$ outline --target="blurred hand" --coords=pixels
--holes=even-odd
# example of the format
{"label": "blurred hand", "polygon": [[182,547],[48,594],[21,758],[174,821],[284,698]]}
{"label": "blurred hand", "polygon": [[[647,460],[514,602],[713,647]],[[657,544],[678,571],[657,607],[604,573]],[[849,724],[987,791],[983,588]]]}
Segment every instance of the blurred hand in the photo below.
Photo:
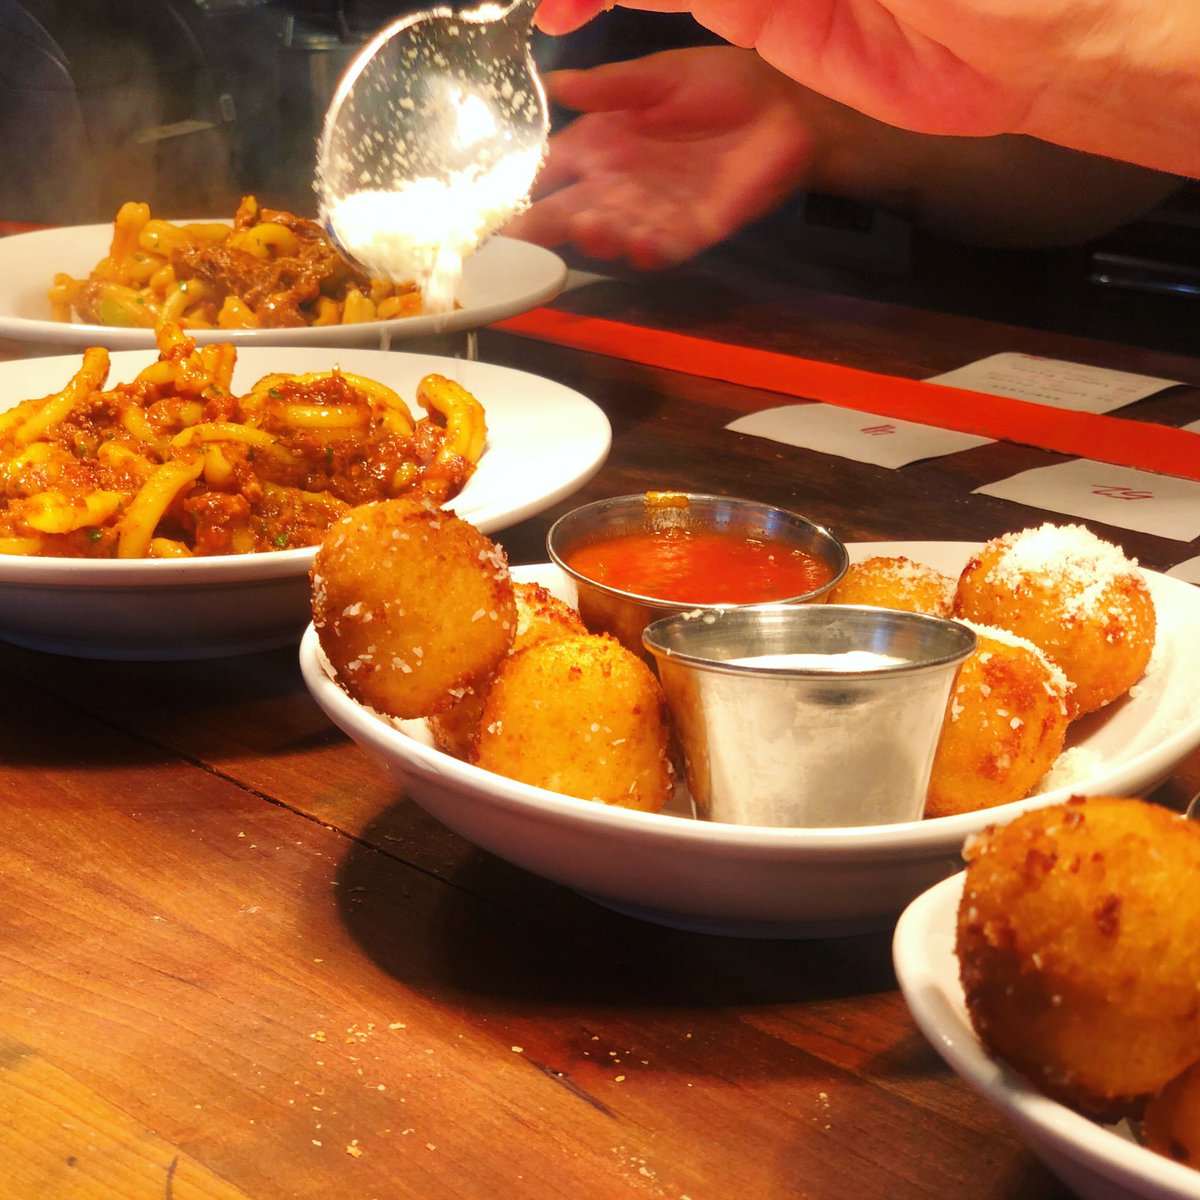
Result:
{"label": "blurred hand", "polygon": [[547,79],[548,92],[561,104],[583,113],[553,140],[529,210],[505,227],[505,234],[549,246],[573,245],[590,259],[624,259],[637,268],[656,269],[676,265],[729,237],[801,188],[899,211],[920,227],[977,245],[1071,245],[1101,235],[1150,209],[1180,186],[1177,177],[1021,136],[957,137],[913,133],[876,120],[803,87],[746,50],[720,46],[677,50],[585,71],[558,72]]}
{"label": "blurred hand", "polygon": [[775,207],[804,180],[814,143],[810,128],[797,109],[797,87],[750,52],[727,46],[667,52],[589,70],[557,72],[546,77],[547,91],[555,102],[583,114],[552,139],[547,162],[537,182],[533,206],[504,229],[506,234],[550,246],[571,243],[586,256],[602,260],[623,258],[642,269],[662,268],[687,260]]}

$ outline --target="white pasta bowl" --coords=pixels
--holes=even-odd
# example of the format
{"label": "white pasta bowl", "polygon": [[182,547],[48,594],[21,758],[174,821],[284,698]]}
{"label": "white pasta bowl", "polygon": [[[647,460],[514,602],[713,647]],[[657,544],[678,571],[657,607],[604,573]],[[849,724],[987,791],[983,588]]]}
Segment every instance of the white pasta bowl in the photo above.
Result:
{"label": "white pasta bowl", "polygon": [[[306,684],[326,714],[391,774],[402,791],[450,828],[489,852],[628,914],[680,928],[736,936],[809,937],[887,929],[915,895],[961,868],[961,846],[968,835],[1029,807],[1063,800],[1073,793],[1142,795],[1200,742],[1200,592],[1190,585],[1146,572],[1159,613],[1159,653],[1136,695],[1079,724],[1071,739],[1087,773],[1037,796],[985,812],[887,825],[812,829],[738,825],[693,819],[685,792],[664,813],[644,813],[568,797],[494,775],[435,749],[423,722],[392,722],[353,701],[332,678],[312,627],[306,630],[299,655]],[[902,554],[956,574],[974,548],[966,543],[874,543],[847,546],[852,561],[878,554]],[[540,581],[571,603],[574,599],[570,578],[549,564],[513,571],[516,578]]]}
{"label": "white pasta bowl", "polygon": [[[410,341],[475,329],[546,303],[562,290],[567,280],[567,264],[550,250],[511,238],[495,237],[465,261],[457,308],[449,314],[423,315],[347,325],[188,331],[197,342],[231,342],[240,346],[339,346],[383,349]],[[0,277],[6,282],[0,297],[0,336],[48,346],[76,347],[102,345],[115,349],[153,348],[154,330],[52,320],[47,293],[57,272],[84,279],[108,251],[113,232],[112,223],[37,230],[0,239]]]}
{"label": "white pasta bowl", "polygon": [[915,1021],[936,1050],[957,1073],[1003,1112],[1026,1143],[1071,1190],[1084,1200],[1200,1200],[1200,1173],[1155,1153],[1136,1143],[1126,1123],[1110,1126],[1093,1121],[1050,1099],[988,1052],[976,1036],[966,1010],[955,949],[956,916],[963,885],[962,875],[940,883],[914,900],[898,921],[893,940],[893,956],[899,985]]}
{"label": "white pasta bowl", "polygon": [[[210,657],[297,644],[310,615],[308,574],[316,548],[306,547],[262,553],[177,560],[88,560],[0,555],[0,638],[35,649],[92,658],[153,660]],[[264,375],[281,369],[300,374],[338,367],[383,382],[410,401],[422,376],[435,371],[464,384],[484,405],[489,439],[476,472],[449,507],[487,533],[519,522],[572,493],[604,462],[612,439],[608,419],[590,400],[563,385],[510,368],[438,356],[375,351],[249,347],[240,350],[232,388],[243,392]],[[0,412],[27,398],[58,392],[79,364],[73,355],[0,363]],[[148,351],[114,352],[109,384],[129,379],[158,356]]]}

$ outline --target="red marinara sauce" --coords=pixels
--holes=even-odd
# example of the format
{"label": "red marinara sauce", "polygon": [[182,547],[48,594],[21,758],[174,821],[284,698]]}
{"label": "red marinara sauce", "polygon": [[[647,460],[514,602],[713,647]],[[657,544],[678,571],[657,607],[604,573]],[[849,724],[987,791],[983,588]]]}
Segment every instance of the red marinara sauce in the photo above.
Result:
{"label": "red marinara sauce", "polygon": [[673,528],[661,531],[641,531],[613,536],[570,551],[564,558],[566,564],[583,576],[610,587],[657,599],[701,605],[762,603],[782,600],[811,592],[832,580],[833,568],[805,551],[766,541],[726,532]]}

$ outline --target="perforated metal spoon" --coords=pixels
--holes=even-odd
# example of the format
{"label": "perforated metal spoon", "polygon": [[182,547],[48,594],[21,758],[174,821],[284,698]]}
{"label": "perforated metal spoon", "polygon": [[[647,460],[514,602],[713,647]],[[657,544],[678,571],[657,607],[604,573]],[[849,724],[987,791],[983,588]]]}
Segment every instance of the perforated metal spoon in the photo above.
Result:
{"label": "perforated metal spoon", "polygon": [[[530,36],[537,0],[515,0],[510,4],[487,3],[460,13],[442,6],[405,17],[381,29],[346,68],[327,111],[318,147],[316,185],[322,222],[340,249],[374,274],[399,278],[386,251],[374,254],[390,229],[408,242],[389,245],[393,258],[415,248],[436,251],[433,242],[449,237],[458,243],[455,253],[467,254],[524,206],[548,144],[549,116],[544,90],[531,54]],[[396,231],[396,223],[415,220],[420,228]]]}

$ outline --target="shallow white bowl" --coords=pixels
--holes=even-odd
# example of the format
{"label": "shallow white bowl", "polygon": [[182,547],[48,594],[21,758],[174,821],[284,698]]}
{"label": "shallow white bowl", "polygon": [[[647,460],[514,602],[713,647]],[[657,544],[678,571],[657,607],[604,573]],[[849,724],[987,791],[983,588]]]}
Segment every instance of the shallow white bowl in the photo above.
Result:
{"label": "shallow white bowl", "polygon": [[[915,895],[961,867],[961,847],[967,835],[1026,808],[1063,799],[1074,792],[1143,794],[1200,742],[1200,589],[1146,572],[1159,612],[1159,648],[1153,668],[1134,695],[1077,727],[1071,740],[1096,754],[1096,769],[1070,786],[981,813],[900,824],[847,829],[766,828],[692,820],[685,795],[665,814],[649,814],[573,799],[491,774],[433,749],[423,722],[391,723],[352,701],[330,677],[311,627],[301,643],[301,665],[308,688],[329,717],[383,765],[411,798],[465,838],[509,861],[632,915],[686,929],[741,936],[810,937],[886,928]],[[852,560],[898,553],[957,574],[975,547],[967,543],[867,543],[848,546]],[[518,579],[537,579],[569,601],[574,600],[570,580],[551,565],[514,571]]]}
{"label": "shallow white bowl", "polygon": [[[240,653],[297,643],[310,616],[308,574],[315,550],[311,547],[265,553],[181,560],[99,561],[0,555],[0,638],[36,649],[85,657],[116,659],[184,659]],[[412,403],[418,381],[429,372],[443,373],[471,390],[484,406],[489,431],[487,445],[475,474],[449,507],[487,533],[521,521],[573,492],[602,464],[609,450],[612,429],[602,411],[584,396],[555,382],[509,368],[452,358],[370,350],[240,348],[233,389],[246,390],[263,375],[280,369],[300,374],[340,367],[386,383]],[[0,412],[25,399],[59,390],[79,364],[73,355],[0,363]],[[110,383],[129,379],[157,356],[142,350],[113,353]]]}
{"label": "shallow white bowl", "polygon": [[[564,261],[550,250],[511,238],[495,237],[465,261],[457,311],[439,316],[418,316],[351,325],[274,329],[188,331],[197,342],[230,342],[240,345],[342,346],[385,349],[405,341],[473,329],[528,310],[548,301],[561,291],[568,273]],[[153,330],[52,321],[47,293],[55,274],[61,271],[83,279],[107,253],[112,235],[112,223],[47,229],[0,238],[0,279],[5,280],[0,296],[0,336],[64,348],[97,345],[125,349],[154,347]]]}
{"label": "shallow white bowl", "polygon": [[936,885],[912,902],[898,921],[893,940],[893,957],[900,987],[916,1023],[947,1063],[978,1091],[999,1107],[1032,1149],[1064,1183],[1085,1200],[1200,1200],[1200,1172],[1178,1164],[1135,1143],[1126,1126],[1101,1125],[1044,1096],[1035,1087],[989,1054],[976,1037],[966,1010],[955,949],[957,911],[964,879],[960,875]]}

